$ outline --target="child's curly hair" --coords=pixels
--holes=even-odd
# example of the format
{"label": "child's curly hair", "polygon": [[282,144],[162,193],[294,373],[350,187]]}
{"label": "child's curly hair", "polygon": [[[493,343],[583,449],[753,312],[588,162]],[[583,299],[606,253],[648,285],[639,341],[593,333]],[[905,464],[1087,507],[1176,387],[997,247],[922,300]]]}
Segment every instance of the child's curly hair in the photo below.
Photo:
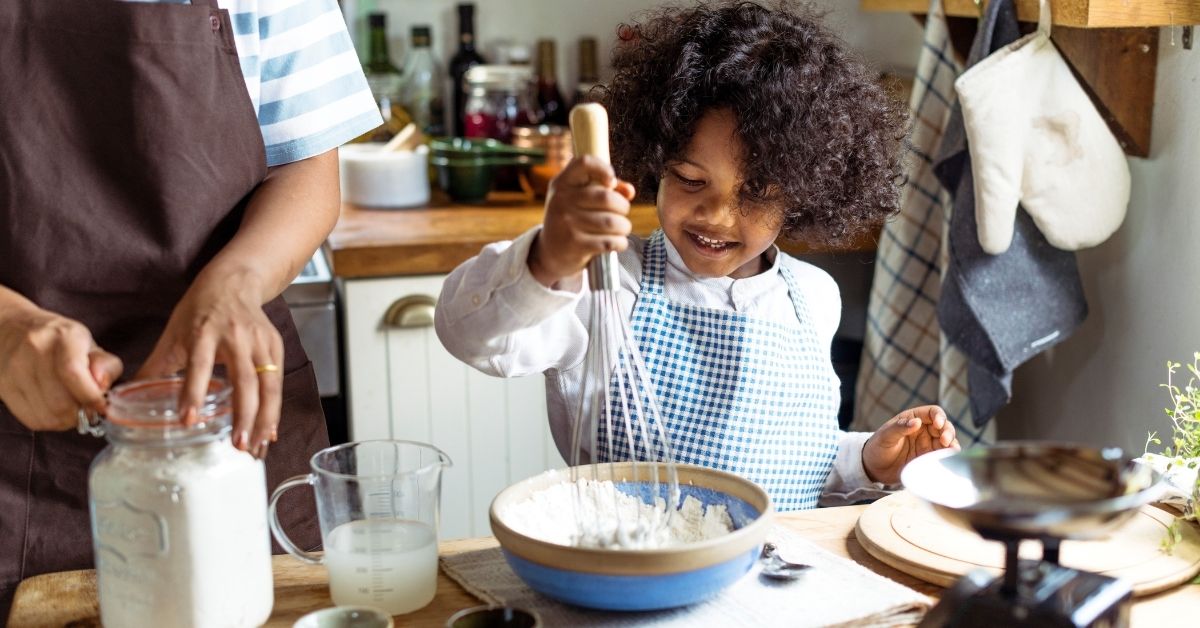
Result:
{"label": "child's curly hair", "polygon": [[745,147],[741,201],[776,208],[784,214],[782,234],[791,239],[838,241],[884,219],[898,210],[901,169],[901,142],[907,128],[907,111],[862,63],[851,56],[837,37],[819,24],[817,15],[786,0],[775,0],[772,8],[744,1],[703,4],[688,8],[662,8],[646,14],[639,22],[619,26],[619,42],[613,54],[614,79],[597,94],[609,112],[613,134],[613,164],[619,176],[634,183],[643,199],[652,200],[668,163],[685,151],[698,120],[710,109],[729,107],[736,116],[738,133]]}

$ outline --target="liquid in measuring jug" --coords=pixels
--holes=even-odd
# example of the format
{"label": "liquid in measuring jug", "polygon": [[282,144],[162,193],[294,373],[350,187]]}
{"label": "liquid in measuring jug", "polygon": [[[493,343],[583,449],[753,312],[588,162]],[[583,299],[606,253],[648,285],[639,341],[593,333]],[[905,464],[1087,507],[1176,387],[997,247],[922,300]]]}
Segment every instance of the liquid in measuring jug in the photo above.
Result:
{"label": "liquid in measuring jug", "polygon": [[329,573],[330,591],[333,602],[338,605],[365,605],[377,607],[393,615],[412,612],[430,603],[435,596],[437,581],[437,539],[435,530],[429,525],[415,521],[399,519],[368,519],[348,522],[335,528],[330,534],[325,547],[325,560]]}

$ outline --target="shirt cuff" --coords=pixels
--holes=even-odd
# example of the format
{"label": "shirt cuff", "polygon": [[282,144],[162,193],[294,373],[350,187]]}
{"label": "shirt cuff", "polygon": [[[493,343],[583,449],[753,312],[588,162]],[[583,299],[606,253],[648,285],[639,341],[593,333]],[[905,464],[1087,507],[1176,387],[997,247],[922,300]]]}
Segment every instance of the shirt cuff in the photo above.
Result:
{"label": "shirt cuff", "polygon": [[574,291],[560,290],[547,287],[534,278],[528,264],[528,257],[532,246],[541,229],[538,225],[514,239],[503,257],[502,271],[505,279],[497,285],[495,296],[504,302],[510,312],[516,316],[522,327],[537,325],[545,320],[547,313],[552,313],[564,308],[573,307],[583,295],[583,286]]}
{"label": "shirt cuff", "polygon": [[877,499],[900,489],[900,485],[887,485],[869,480],[863,465],[862,450],[868,439],[872,436],[873,432],[843,432],[835,459],[834,466],[819,502],[820,506],[833,506],[850,505],[868,500]]}
{"label": "shirt cuff", "polygon": [[867,441],[872,436],[873,432],[846,432],[839,446],[835,461],[835,467],[844,485],[848,488],[858,488],[871,486],[884,487],[882,483],[872,482],[867,475],[863,463],[862,451]]}

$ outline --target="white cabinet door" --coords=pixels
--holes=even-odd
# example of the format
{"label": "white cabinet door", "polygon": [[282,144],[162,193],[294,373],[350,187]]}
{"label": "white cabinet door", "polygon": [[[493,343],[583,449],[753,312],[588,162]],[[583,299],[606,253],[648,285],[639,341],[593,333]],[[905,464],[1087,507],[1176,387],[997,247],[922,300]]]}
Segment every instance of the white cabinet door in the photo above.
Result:
{"label": "white cabinet door", "polygon": [[[393,327],[386,320],[389,308],[405,297],[438,297],[445,276],[350,280],[343,284],[350,437],[354,440],[389,438],[428,442],[447,452],[454,464],[443,476],[441,534],[442,539],[490,535],[487,510],[494,495],[510,484],[550,468],[565,465],[553,443],[547,423],[543,376],[503,379],[485,375],[458,361],[442,347],[432,326]],[[423,313],[419,306],[408,312],[411,322],[421,323]]]}

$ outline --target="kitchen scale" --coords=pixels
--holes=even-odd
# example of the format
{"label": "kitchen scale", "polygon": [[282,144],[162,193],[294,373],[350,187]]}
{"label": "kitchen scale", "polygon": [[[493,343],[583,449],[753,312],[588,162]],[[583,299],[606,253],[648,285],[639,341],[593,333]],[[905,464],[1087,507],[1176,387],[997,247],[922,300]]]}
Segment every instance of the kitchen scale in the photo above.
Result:
{"label": "kitchen scale", "polygon": [[[1132,585],[1126,581],[1059,565],[1059,545],[1064,539],[1085,540],[1101,538],[1133,516],[1139,508],[1162,495],[1161,474],[1130,459],[1117,448],[1098,448],[1038,442],[1016,442],[961,451],[939,450],[914,459],[902,472],[902,482],[908,491],[927,502],[946,520],[972,529],[985,539],[1005,544],[1005,572],[997,578],[985,570],[971,571],[943,593],[940,603],[927,614],[920,627],[1034,625],[1040,627],[1128,626]],[[1038,541],[1043,548],[1041,560],[1020,559],[1018,552],[1021,541]]]}

